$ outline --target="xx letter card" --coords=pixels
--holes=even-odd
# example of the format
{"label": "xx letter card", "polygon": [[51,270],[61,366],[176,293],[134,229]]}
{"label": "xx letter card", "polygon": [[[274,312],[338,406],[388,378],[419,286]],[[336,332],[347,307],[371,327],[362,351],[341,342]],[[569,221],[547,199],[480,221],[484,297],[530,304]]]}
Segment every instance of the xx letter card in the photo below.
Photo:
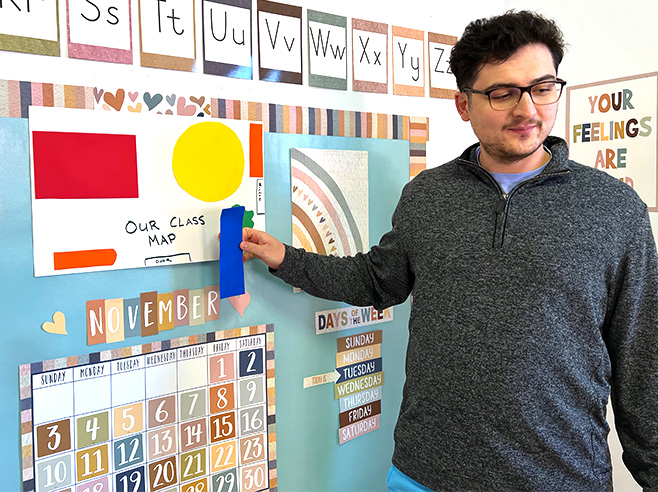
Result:
{"label": "xx letter card", "polygon": [[0,3],[0,50],[56,56],[60,56],[58,10],[58,0],[8,0]]}
{"label": "xx letter card", "polygon": [[346,54],[347,44],[347,18],[311,10],[307,10],[308,26],[309,86],[347,90],[347,58]]}
{"label": "xx letter card", "polygon": [[129,64],[133,63],[131,16],[131,0],[115,0],[111,3],[94,0],[67,0],[68,46],[69,57],[84,59]]}
{"label": "xx letter card", "polygon": [[429,72],[430,97],[452,99],[456,91],[456,86],[454,77],[450,71],[449,64],[451,49],[457,41],[457,37],[428,32],[428,48]]}
{"label": "xx letter card", "polygon": [[388,94],[388,25],[359,19],[352,19],[353,79],[353,88],[356,91]]}
{"label": "xx letter card", "polygon": [[263,0],[258,0],[258,29],[259,51],[259,74],[261,80],[298,84],[302,85],[302,51],[301,44],[302,8],[294,6]]}
{"label": "xx letter card", "polygon": [[253,74],[252,65],[252,4],[251,0],[203,0],[202,20],[203,24],[203,31],[204,73],[244,79],[252,79]]}
{"label": "xx letter card", "polygon": [[393,83],[393,93],[399,95],[406,95],[424,97],[425,93],[424,62],[425,58],[424,39],[424,31],[392,26]]}
{"label": "xx letter card", "polygon": [[141,65],[147,67],[161,68],[185,71],[190,71],[194,69],[196,54],[195,25],[195,17],[194,2],[187,0],[139,0],[141,53]]}
{"label": "xx letter card", "polygon": [[221,209],[240,205],[245,207],[249,225],[264,228],[264,215],[255,214],[259,180],[262,176],[262,153],[251,149],[262,149],[262,124],[229,120],[199,121],[195,118],[31,106],[29,119],[32,150],[32,209],[35,276],[39,276],[218,260],[219,213]]}

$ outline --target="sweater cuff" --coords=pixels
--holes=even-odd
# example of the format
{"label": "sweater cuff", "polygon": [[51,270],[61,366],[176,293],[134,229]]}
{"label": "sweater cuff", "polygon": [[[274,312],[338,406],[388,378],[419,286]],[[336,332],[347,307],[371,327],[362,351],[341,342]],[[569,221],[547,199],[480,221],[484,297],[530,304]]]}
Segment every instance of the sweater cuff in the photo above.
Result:
{"label": "sweater cuff", "polygon": [[281,264],[278,269],[274,269],[268,266],[268,271],[273,275],[284,280],[290,276],[290,268],[291,258],[295,250],[296,249],[287,244],[284,244],[285,249],[284,258]]}

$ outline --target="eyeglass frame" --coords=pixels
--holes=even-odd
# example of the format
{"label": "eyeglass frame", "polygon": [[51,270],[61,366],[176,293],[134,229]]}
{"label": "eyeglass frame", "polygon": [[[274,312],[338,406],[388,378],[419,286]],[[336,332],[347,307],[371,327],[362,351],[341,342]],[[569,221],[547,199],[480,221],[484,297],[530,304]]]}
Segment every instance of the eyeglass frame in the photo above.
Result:
{"label": "eyeglass frame", "polygon": [[[512,109],[518,105],[524,93],[527,92],[534,104],[543,106],[544,105],[554,104],[558,102],[561,97],[564,87],[567,83],[566,81],[557,78],[554,80],[545,80],[537,82],[528,86],[523,87],[510,85],[511,86],[500,86],[484,91],[482,91],[470,88],[466,88],[461,91],[467,93],[469,92],[475,94],[486,95],[488,99],[491,109],[497,111],[504,111]],[[549,103],[539,103],[535,102],[531,91],[533,87],[550,82],[550,83],[560,84],[560,92],[557,99],[553,102]],[[490,96],[495,91],[501,89],[519,89],[520,91],[518,99],[516,103],[508,108],[500,109],[494,108]]]}

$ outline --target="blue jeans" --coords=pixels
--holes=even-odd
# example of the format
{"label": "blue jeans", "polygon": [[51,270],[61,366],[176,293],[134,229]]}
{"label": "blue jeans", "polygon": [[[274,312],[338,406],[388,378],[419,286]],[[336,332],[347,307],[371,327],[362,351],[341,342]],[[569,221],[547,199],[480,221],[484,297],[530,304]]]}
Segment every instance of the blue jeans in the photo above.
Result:
{"label": "blue jeans", "polygon": [[392,465],[387,475],[386,483],[388,492],[433,492],[432,490],[413,480],[404,474],[394,466]]}

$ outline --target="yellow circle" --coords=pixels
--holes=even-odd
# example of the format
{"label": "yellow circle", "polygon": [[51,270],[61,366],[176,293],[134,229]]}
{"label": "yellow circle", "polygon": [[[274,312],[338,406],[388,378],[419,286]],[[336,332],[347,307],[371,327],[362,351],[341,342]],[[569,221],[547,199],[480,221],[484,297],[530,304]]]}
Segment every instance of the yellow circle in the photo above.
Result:
{"label": "yellow circle", "polygon": [[232,195],[239,187],[243,179],[245,160],[242,144],[234,131],[222,123],[218,122],[202,122],[191,126],[183,132],[176,142],[173,153],[172,162],[174,177],[181,188],[193,197],[206,202],[214,202],[222,200]]}

